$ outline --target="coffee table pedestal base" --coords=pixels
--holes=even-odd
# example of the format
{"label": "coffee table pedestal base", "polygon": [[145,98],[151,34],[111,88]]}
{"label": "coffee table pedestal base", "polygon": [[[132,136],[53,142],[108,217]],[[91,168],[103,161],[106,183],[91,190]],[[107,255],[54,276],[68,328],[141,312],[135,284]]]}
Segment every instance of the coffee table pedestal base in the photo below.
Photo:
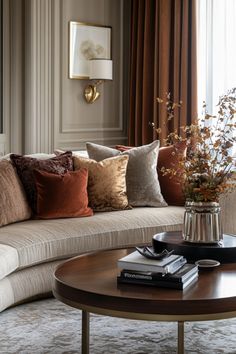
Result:
{"label": "coffee table pedestal base", "polygon": [[178,321],[178,354],[184,354],[184,322],[182,321]]}
{"label": "coffee table pedestal base", "polygon": [[89,342],[90,328],[90,323],[89,319],[90,315],[88,311],[82,310],[82,351],[81,349],[82,354],[89,354]]}
{"label": "coffee table pedestal base", "polygon": [[[89,354],[89,346],[90,326],[90,313],[84,310],[82,310],[82,344],[81,353],[84,354]],[[182,321],[178,321],[178,350],[177,354],[184,354],[184,322]]]}

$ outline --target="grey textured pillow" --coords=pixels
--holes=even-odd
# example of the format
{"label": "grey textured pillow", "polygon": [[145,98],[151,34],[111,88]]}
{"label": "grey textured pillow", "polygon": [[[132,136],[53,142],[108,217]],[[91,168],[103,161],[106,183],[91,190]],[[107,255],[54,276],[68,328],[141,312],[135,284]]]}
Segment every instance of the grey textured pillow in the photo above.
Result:
{"label": "grey textured pillow", "polygon": [[124,152],[121,152],[115,149],[108,147],[92,143],[86,143],[89,158],[99,161],[111,157],[119,155],[128,155],[129,159],[126,176],[127,192],[129,203],[133,206],[149,206],[158,207],[167,206],[167,205],[161,193],[156,167],[157,163],[159,147],[159,141],[155,141],[148,145],[133,148]]}

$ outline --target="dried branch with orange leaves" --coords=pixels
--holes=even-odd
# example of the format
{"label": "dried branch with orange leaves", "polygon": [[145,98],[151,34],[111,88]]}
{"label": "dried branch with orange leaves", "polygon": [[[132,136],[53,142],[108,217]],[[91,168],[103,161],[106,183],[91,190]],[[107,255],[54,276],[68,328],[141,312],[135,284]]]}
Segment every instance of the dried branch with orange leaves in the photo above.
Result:
{"label": "dried branch with orange leaves", "polygon": [[[176,130],[168,135],[166,142],[167,145],[182,141],[186,142],[187,150],[186,156],[178,155],[178,167],[166,169],[162,167],[162,173],[171,177],[178,175],[181,178],[183,191],[187,201],[204,202],[209,202],[218,201],[220,194],[224,193],[236,188],[236,162],[232,155],[233,149],[236,143],[236,88],[233,88],[224,95],[219,98],[218,109],[217,115],[212,115],[207,112],[206,104],[203,105],[203,116],[190,125],[181,127],[180,135]],[[177,108],[181,109],[182,102],[174,103],[171,99],[170,93],[168,93],[165,100],[157,97],[157,103],[166,105],[167,113],[167,121],[173,120],[174,115],[174,110]],[[155,127],[152,122],[153,127],[160,136],[161,129]],[[178,153],[176,148],[176,155]]]}

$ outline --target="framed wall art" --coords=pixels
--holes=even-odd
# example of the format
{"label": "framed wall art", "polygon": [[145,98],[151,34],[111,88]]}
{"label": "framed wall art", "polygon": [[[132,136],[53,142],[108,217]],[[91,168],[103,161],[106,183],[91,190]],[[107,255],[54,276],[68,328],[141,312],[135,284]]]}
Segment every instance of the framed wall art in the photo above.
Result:
{"label": "framed wall art", "polygon": [[94,58],[105,59],[111,59],[111,27],[107,26],[103,26],[70,21],[69,26],[69,78],[74,79],[89,79],[89,60]]}

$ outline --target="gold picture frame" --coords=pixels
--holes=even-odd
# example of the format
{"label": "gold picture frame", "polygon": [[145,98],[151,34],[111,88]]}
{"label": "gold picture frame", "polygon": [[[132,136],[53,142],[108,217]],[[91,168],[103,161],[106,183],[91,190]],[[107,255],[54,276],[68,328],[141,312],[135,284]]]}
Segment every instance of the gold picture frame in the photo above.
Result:
{"label": "gold picture frame", "polygon": [[111,59],[111,27],[72,21],[70,21],[69,24],[69,79],[89,79],[89,60],[94,58],[107,59]]}

